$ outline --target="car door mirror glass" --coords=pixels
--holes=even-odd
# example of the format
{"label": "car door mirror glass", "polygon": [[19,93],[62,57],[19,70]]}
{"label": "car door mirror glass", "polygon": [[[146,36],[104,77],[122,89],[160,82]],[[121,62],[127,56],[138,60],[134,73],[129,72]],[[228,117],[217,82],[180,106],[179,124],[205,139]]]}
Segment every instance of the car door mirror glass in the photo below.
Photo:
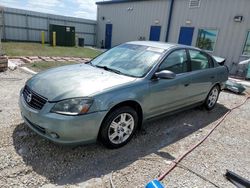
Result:
{"label": "car door mirror glass", "polygon": [[176,75],[174,72],[167,70],[163,70],[159,72],[154,73],[156,74],[154,75],[158,78],[163,79],[173,79],[177,76]]}

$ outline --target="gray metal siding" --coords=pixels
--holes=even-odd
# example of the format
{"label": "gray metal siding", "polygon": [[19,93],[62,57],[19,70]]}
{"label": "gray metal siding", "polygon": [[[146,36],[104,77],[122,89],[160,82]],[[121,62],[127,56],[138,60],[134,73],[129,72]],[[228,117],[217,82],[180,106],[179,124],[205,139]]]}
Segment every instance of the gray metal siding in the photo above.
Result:
{"label": "gray metal siding", "polygon": [[47,43],[49,40],[48,32],[49,28],[49,24],[53,24],[71,26],[75,27],[77,37],[84,38],[85,40],[85,44],[95,46],[96,25],[96,21],[78,18],[68,17],[56,15],[42,13],[10,8],[4,8],[3,11],[4,18],[3,22],[4,24],[1,23],[1,28],[6,28],[1,37],[6,40],[27,41],[34,41],[41,42],[41,31],[45,31],[45,38]]}
{"label": "gray metal siding", "polygon": [[[169,42],[177,43],[179,38],[179,34],[181,26],[191,27],[195,28],[192,41],[192,45],[195,46],[197,41],[198,29],[214,29],[218,30],[218,35],[214,51],[208,53],[227,58],[227,65],[231,66],[234,62],[236,63],[248,57],[242,55],[243,48],[245,43],[248,31],[250,31],[250,13],[249,9],[250,5],[250,0],[201,0],[200,7],[198,8],[189,8],[189,0],[175,0],[169,36]],[[116,2],[111,4],[107,3],[102,3],[98,4],[98,13],[97,20],[98,24],[97,29],[97,45],[100,47],[102,39],[105,43],[105,25],[109,23],[113,24],[112,42],[112,46],[114,46],[127,41],[138,40],[139,36],[144,36],[147,40],[149,39],[150,27],[152,25],[158,25],[162,26],[160,40],[165,41],[166,32],[170,0],[151,0],[146,1],[135,1],[131,2],[123,1],[122,3]],[[243,16],[243,22],[239,23],[234,21],[234,17],[238,15]],[[133,11],[128,11],[129,6],[133,8]],[[153,23],[157,19],[159,20],[159,24]],[[189,24],[185,22],[188,20],[192,22]],[[232,73],[235,71],[236,67],[233,68]],[[105,20],[101,20],[104,15]]]}
{"label": "gray metal siding", "polygon": [[[189,0],[176,0],[174,6],[172,22],[170,29],[169,41],[177,43],[178,41],[180,29],[180,26],[195,27],[192,44],[194,46],[196,45],[197,37],[199,28],[216,29],[219,31],[214,51],[210,53],[216,55],[228,58],[227,59],[227,64],[230,65],[234,62],[238,62],[246,57],[242,56],[243,47],[245,43],[247,31],[250,30],[250,13],[249,9],[250,5],[250,1],[248,0],[201,0],[200,8],[189,8]],[[233,18],[237,15],[242,15],[244,18],[243,22],[239,23],[235,22]],[[187,19],[191,21],[191,24],[186,24]]]}
{"label": "gray metal siding", "polygon": [[13,40],[17,40],[21,39],[23,40],[27,40],[27,37],[26,30],[22,29],[12,28],[7,28],[6,26],[5,33],[5,37],[9,39],[11,38]]}
{"label": "gray metal siding", "polygon": [[[101,40],[105,41],[105,27],[107,23],[113,24],[112,41],[112,46],[114,46],[124,42],[130,41],[137,40],[141,37],[145,37],[146,40],[149,40],[150,28],[152,25],[156,25],[161,26],[161,31],[160,40],[164,42],[166,34],[167,21],[169,6],[169,0],[155,0],[153,1],[145,1],[141,2],[137,1],[133,2],[128,2],[113,4],[102,4],[98,5],[98,9],[97,44],[100,48]],[[158,24],[155,23],[155,20],[159,20]],[[128,10],[129,7],[133,8],[133,10]],[[102,20],[102,17],[105,17],[105,20]]]}
{"label": "gray metal siding", "polygon": [[47,30],[47,20],[45,19],[43,19],[35,17],[28,17],[28,24],[31,28],[32,25],[32,28],[40,29],[44,29],[45,27]]}

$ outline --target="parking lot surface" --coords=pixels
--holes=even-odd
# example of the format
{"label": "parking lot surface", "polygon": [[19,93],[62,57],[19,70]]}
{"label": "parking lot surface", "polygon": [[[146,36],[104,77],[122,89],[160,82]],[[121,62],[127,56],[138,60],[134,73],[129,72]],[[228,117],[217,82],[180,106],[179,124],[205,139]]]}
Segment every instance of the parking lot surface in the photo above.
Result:
{"label": "parking lot surface", "polygon": [[[25,81],[32,76],[19,70],[9,71],[0,74],[0,187],[52,187],[56,186],[77,187],[111,187],[111,179],[115,187],[143,187],[169,167],[170,162],[181,155],[192,145],[199,141],[219,120],[229,109],[244,101],[246,95],[238,95],[222,92],[219,99],[219,103],[213,111],[208,112],[199,108],[192,109],[170,116],[159,119],[145,124],[143,130],[139,131],[129,144],[119,149],[110,150],[99,144],[95,144],[86,146],[68,147],[57,145],[46,140],[34,133],[23,123],[18,106],[19,91],[24,86]],[[250,180],[250,100],[245,105],[233,111],[226,119],[205,142],[190,154],[164,179],[163,184],[167,187],[235,187],[230,183],[223,176],[227,168]]]}

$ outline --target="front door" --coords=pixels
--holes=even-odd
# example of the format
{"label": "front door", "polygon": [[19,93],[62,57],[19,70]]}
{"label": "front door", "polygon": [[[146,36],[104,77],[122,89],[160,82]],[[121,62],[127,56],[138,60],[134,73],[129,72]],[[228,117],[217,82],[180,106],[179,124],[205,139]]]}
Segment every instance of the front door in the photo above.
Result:
{"label": "front door", "polygon": [[194,29],[193,27],[181,27],[179,37],[178,43],[180,44],[187,45],[191,46],[192,45],[192,41]]}
{"label": "front door", "polygon": [[112,38],[112,24],[106,24],[106,28],[105,39],[105,47],[106,49],[110,49],[111,48]]}
{"label": "front door", "polygon": [[182,50],[177,50],[173,52],[164,60],[160,66],[158,71],[169,70],[175,73],[176,77],[172,79],[155,79],[151,80],[150,85],[149,83],[151,94],[151,105],[149,112],[149,116],[154,116],[166,113],[171,111],[176,110],[182,107],[187,106],[190,104],[188,99],[190,91],[189,92],[189,87],[191,80],[189,73],[190,68],[188,59],[187,54],[185,49],[180,49]]}
{"label": "front door", "polygon": [[159,41],[160,40],[161,26],[151,26],[150,33],[150,35],[149,40],[152,41]]}

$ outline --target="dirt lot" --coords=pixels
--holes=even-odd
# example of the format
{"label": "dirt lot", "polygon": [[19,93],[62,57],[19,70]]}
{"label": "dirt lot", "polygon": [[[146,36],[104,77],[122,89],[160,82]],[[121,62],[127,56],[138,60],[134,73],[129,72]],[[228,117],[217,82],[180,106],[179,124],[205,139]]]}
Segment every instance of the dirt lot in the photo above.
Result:
{"label": "dirt lot", "polygon": [[[169,166],[169,162],[182,154],[193,144],[200,140],[227,111],[230,108],[242,102],[245,96],[240,96],[223,92],[219,99],[219,104],[211,113],[197,108],[190,110],[168,117],[162,118],[156,121],[148,123],[145,126],[128,145],[120,149],[114,150],[109,150],[105,148],[100,144],[95,144],[87,146],[81,146],[73,148],[59,146],[48,141],[35,134],[26,127],[21,118],[18,106],[18,97],[20,89],[31,75],[16,70],[11,72],[0,73],[0,183],[0,187],[52,187],[56,185],[70,187],[110,187],[110,179],[111,175],[115,187],[144,187],[147,182],[155,178]],[[249,179],[250,177],[250,100],[242,107],[234,111],[208,139],[199,147],[186,157],[176,169],[169,174],[163,182],[166,187],[235,187],[222,176],[227,168]]]}

